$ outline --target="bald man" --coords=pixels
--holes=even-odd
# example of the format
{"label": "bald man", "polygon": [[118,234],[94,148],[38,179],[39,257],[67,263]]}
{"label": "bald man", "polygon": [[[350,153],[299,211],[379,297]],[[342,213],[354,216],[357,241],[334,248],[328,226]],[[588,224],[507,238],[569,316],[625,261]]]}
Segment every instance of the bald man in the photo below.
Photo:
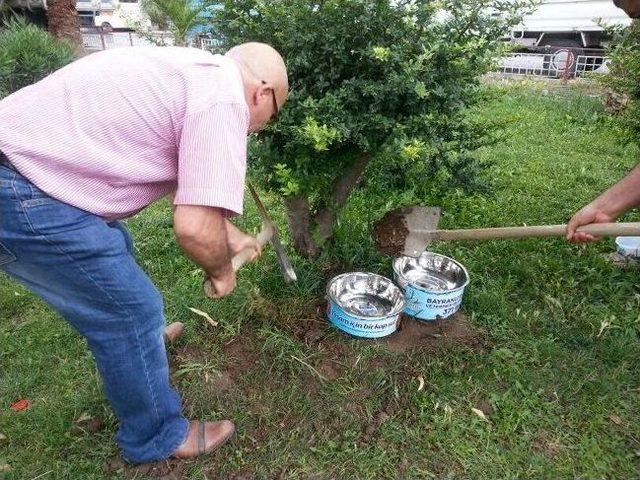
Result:
{"label": "bald man", "polygon": [[120,422],[116,440],[126,460],[137,463],[174,457],[185,458],[208,452],[222,444],[235,432],[232,421],[190,422],[183,415],[179,396],[170,385],[163,332],[165,322],[161,295],[135,260],[132,239],[120,219],[130,217],[165,195],[173,195],[173,225],[178,244],[192,261],[201,266],[221,297],[231,293],[237,281],[229,259],[246,247],[259,254],[257,241],[234,227],[227,218],[242,213],[246,163],[247,134],[261,130],[287,100],[288,86],[286,68],[280,55],[268,45],[252,43],[237,46],[223,56],[188,48],[137,47],[109,50],[86,56],[0,101],[0,269],[42,298],[86,338],[102,378],[105,393]]}

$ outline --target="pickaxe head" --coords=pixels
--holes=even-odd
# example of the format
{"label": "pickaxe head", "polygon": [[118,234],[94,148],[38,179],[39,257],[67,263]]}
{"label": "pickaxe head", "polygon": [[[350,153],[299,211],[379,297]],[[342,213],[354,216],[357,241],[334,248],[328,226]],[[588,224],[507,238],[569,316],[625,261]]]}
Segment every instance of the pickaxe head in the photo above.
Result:
{"label": "pickaxe head", "polygon": [[374,224],[373,231],[373,239],[376,246],[379,250],[393,256],[405,255],[417,257],[424,251],[429,243],[434,240],[440,216],[440,207],[434,207],[411,206],[412,207],[403,207],[390,211]]}
{"label": "pickaxe head", "polygon": [[270,241],[275,251],[277,260],[286,282],[296,281],[297,277],[294,270],[281,242],[276,224],[273,221],[262,203],[253,186],[247,182],[247,185],[255,202],[263,223],[263,230],[272,230]]}

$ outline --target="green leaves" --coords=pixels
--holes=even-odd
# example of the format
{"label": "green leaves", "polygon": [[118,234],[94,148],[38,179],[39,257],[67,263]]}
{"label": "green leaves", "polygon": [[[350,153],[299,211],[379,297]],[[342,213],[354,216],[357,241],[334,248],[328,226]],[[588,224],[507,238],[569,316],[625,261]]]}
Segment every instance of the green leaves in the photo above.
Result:
{"label": "green leaves", "polygon": [[142,0],[142,7],[145,11],[153,23],[163,29],[168,29],[172,31],[176,45],[185,45],[189,33],[196,27],[207,24],[208,20],[207,14],[210,6],[205,3],[200,1],[194,2],[187,0]]}
{"label": "green leaves", "polygon": [[614,39],[616,43],[610,54],[611,62],[609,66],[610,74],[603,77],[602,82],[620,95],[620,99],[613,102],[621,104],[612,110],[618,110],[621,114],[619,118],[623,127],[626,131],[630,141],[637,142],[640,135],[640,23],[636,21],[626,28],[620,31],[614,32]]}
{"label": "green leaves", "polygon": [[73,47],[66,42],[55,39],[45,31],[33,25],[29,24],[23,19],[16,18],[7,21],[4,27],[0,32],[0,98],[35,82],[68,63],[73,59]]}
{"label": "green leaves", "polygon": [[331,144],[336,140],[338,140],[340,135],[338,129],[329,127],[326,124],[320,125],[314,117],[307,117],[304,124],[298,128],[298,134],[302,142],[305,142],[313,148],[317,152],[326,152]]}

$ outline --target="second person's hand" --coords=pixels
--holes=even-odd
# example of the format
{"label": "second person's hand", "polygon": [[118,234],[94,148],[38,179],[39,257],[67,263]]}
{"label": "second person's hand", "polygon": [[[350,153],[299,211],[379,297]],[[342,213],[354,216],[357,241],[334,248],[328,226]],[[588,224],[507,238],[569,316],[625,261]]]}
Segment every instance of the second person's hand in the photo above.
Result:
{"label": "second person's hand", "polygon": [[567,226],[566,233],[566,239],[573,243],[588,242],[593,242],[598,240],[601,238],[584,232],[576,231],[578,227],[595,223],[606,223],[615,221],[616,217],[609,214],[592,204],[588,204],[573,215]]}

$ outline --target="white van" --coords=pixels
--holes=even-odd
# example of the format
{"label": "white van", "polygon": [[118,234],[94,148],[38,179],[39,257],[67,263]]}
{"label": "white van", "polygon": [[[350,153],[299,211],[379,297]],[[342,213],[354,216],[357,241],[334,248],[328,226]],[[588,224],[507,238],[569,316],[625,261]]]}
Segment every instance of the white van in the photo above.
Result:
{"label": "white van", "polygon": [[531,14],[524,16],[521,24],[513,28],[511,35],[511,42],[526,47],[571,47],[575,49],[586,48],[607,48],[609,39],[604,30],[603,25],[612,26],[616,25],[625,26],[630,24],[631,20],[624,11],[615,6],[611,0],[542,0]]}

